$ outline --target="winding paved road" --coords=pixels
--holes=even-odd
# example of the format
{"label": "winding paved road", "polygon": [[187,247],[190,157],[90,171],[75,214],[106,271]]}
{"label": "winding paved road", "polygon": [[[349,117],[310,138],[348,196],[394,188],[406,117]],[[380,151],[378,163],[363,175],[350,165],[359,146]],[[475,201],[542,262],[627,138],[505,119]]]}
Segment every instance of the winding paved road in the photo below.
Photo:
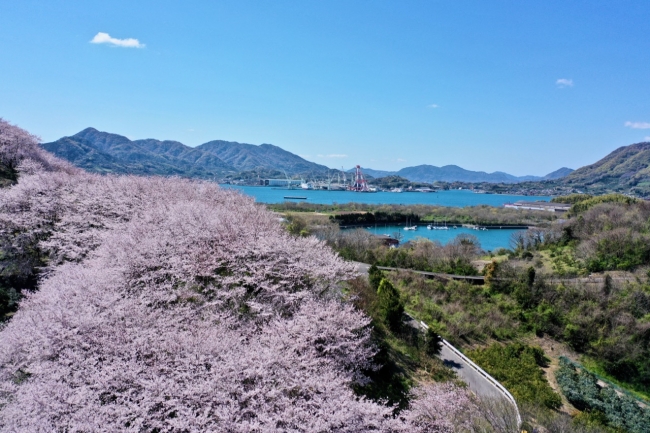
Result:
{"label": "winding paved road", "polygon": [[[440,353],[438,356],[443,362],[447,366],[456,372],[459,378],[464,381],[473,392],[480,396],[491,397],[503,397],[503,394],[496,388],[494,384],[476,370],[457,354],[452,351],[449,347],[443,345]],[[420,322],[417,321],[407,313],[408,319],[404,322],[408,325],[422,331],[426,331]]]}
{"label": "winding paved road", "polygon": [[443,360],[444,364],[453,369],[462,380],[467,383],[470,389],[478,395],[480,396],[501,398],[503,396],[499,390],[489,381],[475,370],[467,365],[462,359],[447,347],[443,346],[439,357]]}
{"label": "winding paved road", "polygon": [[[458,377],[468,384],[469,388],[479,396],[494,397],[503,397],[503,395],[494,384],[468,364],[448,347],[443,345],[439,356],[447,366],[451,368],[457,373]],[[354,262],[359,272],[367,274],[370,265],[358,262]],[[411,320],[406,323],[411,326],[424,331],[423,326],[418,322],[409,316]]]}

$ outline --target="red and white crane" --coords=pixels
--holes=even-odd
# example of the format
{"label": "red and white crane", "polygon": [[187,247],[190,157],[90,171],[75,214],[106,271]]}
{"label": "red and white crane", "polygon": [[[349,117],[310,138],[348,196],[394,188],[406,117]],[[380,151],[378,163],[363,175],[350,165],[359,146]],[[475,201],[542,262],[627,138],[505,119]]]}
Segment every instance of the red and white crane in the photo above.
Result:
{"label": "red and white crane", "polygon": [[348,189],[351,191],[360,192],[369,192],[367,182],[364,177],[361,169],[360,165],[356,165],[354,178],[351,184]]}

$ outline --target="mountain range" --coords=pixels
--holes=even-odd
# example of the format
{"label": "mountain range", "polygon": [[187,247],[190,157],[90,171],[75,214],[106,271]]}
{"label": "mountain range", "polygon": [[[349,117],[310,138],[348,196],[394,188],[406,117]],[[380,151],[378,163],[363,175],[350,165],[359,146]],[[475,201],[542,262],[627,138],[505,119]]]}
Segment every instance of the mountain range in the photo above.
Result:
{"label": "mountain range", "polygon": [[[190,147],[177,141],[149,139],[133,140],[121,135],[99,131],[94,128],[87,128],[77,134],[48,143],[43,143],[41,147],[87,170],[102,173],[126,173],[142,175],[172,175],[188,177],[209,178],[221,177],[247,171],[254,171],[266,174],[311,177],[325,176],[329,169],[325,166],[311,162],[271,144],[256,145],[218,140],[208,142],[195,147]],[[453,165],[438,167],[430,165],[412,166],[394,172],[364,169],[365,173],[375,178],[392,175],[398,175],[414,182],[424,182],[445,181],[511,183],[526,181],[557,178],[570,173],[571,169],[563,168],[544,177],[526,176],[518,177],[502,172],[489,173],[472,171]]]}
{"label": "mountain range", "polygon": [[196,147],[190,147],[176,141],[148,139],[132,140],[120,135],[99,131],[93,128],[87,128],[77,134],[48,143],[42,143],[42,147],[58,156],[71,162],[75,165],[90,171],[102,173],[126,173],[144,175],[174,175],[186,177],[211,178],[250,170],[266,170],[285,171],[290,175],[301,174],[302,175],[327,173],[328,167],[311,162],[271,144],[254,145],[227,141],[211,141]]}
{"label": "mountain range", "polygon": [[467,170],[455,165],[448,165],[440,167],[429,165],[418,165],[420,166],[406,167],[398,171],[385,171],[362,168],[363,172],[375,178],[390,176],[399,176],[413,182],[421,182],[432,183],[437,181],[448,182],[454,182],[458,181],[462,182],[475,183],[485,182],[492,183],[515,183],[529,181],[551,180],[561,178],[573,172],[572,169],[564,167],[544,176],[516,176],[501,172],[488,173],[480,171],[473,171]]}
{"label": "mountain range", "polygon": [[[272,144],[257,145],[217,140],[191,147],[177,141],[149,139],[133,140],[120,135],[87,128],[77,134],[48,143],[41,143],[42,148],[87,170],[102,173],[127,173],[143,175],[171,175],[212,179],[229,175],[240,175],[244,172],[254,172],[256,177],[270,175],[284,177],[285,173],[291,176],[299,175],[304,178],[325,177],[330,169],[326,166],[311,162]],[[404,168],[398,171],[385,171],[363,168],[364,173],[375,178],[396,175],[414,182],[428,182],[507,183],[536,182],[580,188],[597,193],[608,191],[630,192],[643,196],[650,196],[650,142],[642,142],[619,148],[597,162],[574,171],[565,167],[541,177],[533,176],[515,176],[502,172],[490,173],[466,170],[455,165],[442,166],[422,165]]]}

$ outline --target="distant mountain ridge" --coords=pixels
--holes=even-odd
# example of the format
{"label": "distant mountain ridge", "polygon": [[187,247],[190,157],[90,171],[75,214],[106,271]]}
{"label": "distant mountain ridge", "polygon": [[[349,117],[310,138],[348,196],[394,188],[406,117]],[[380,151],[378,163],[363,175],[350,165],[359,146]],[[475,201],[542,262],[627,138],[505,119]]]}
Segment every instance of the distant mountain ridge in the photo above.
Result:
{"label": "distant mountain ridge", "polygon": [[148,139],[132,140],[120,135],[99,131],[94,128],[87,128],[71,137],[64,137],[54,142],[40,144],[43,148],[61,157],[86,170],[103,173],[125,173],[143,175],[173,175],[191,177],[208,178],[250,170],[274,170],[285,171],[288,175],[322,173],[327,171],[328,167],[311,162],[271,144],[254,145],[242,143],[222,141],[212,141],[193,148],[176,141]]}
{"label": "distant mountain ridge", "polygon": [[[208,142],[193,148],[176,141],[151,139],[133,140],[121,135],[98,131],[94,128],[87,128],[73,136],[65,137],[53,142],[40,144],[44,149],[86,170],[102,173],[125,173],[143,175],[172,175],[188,177],[209,178],[240,173],[246,171],[259,174],[264,170],[271,175],[300,175],[306,178],[314,176],[325,176],[330,169],[326,166],[311,162],[271,144],[256,145],[218,140]],[[595,163],[576,170],[564,167],[544,176],[515,176],[502,172],[489,173],[467,170],[455,165],[442,166],[422,165],[404,168],[398,171],[386,171],[363,168],[364,173],[375,178],[396,175],[414,182],[510,183],[533,182],[525,188],[533,188],[536,183],[542,181],[538,186],[551,187],[555,185],[597,193],[617,191],[650,198],[650,142],[641,142],[619,148]]]}
{"label": "distant mountain ridge", "polygon": [[564,167],[553,172],[545,176],[515,176],[502,172],[498,172],[488,173],[480,171],[473,171],[467,170],[455,165],[448,165],[441,167],[430,165],[418,165],[420,166],[406,167],[398,171],[389,171],[375,170],[367,168],[362,168],[363,172],[375,178],[390,176],[399,176],[413,182],[421,182],[432,183],[437,181],[446,182],[459,182],[478,183],[482,182],[495,183],[514,183],[532,181],[558,179],[563,177],[572,172],[572,169]]}
{"label": "distant mountain ridge", "polygon": [[314,172],[327,172],[330,168],[306,160],[277,146],[265,143],[258,146],[249,144],[218,140],[207,142],[195,148],[218,156],[225,162],[230,164],[238,170],[252,170],[260,167],[279,170],[285,170],[289,174],[294,174]]}
{"label": "distant mountain ridge", "polygon": [[[72,136],[62,138],[54,142],[41,144],[43,148],[87,170],[102,173],[125,173],[141,175],[171,175],[204,178],[213,178],[245,171],[263,171],[308,177],[325,175],[329,171],[328,167],[308,161],[275,145],[269,144],[256,145],[218,140],[211,141],[192,148],[178,141],[149,139],[132,140],[122,135],[99,131],[94,128],[87,128]],[[442,166],[422,165],[413,167],[407,167],[395,172],[368,169],[364,169],[365,173],[374,177],[397,175],[414,182],[471,182],[510,183],[560,178],[573,170],[564,167],[544,177],[528,176],[517,177],[503,172],[486,173],[467,170],[455,165]]]}
{"label": "distant mountain ridge", "polygon": [[563,167],[553,172],[548,174],[541,179],[542,180],[554,180],[563,178],[575,171],[575,170],[565,167]]}

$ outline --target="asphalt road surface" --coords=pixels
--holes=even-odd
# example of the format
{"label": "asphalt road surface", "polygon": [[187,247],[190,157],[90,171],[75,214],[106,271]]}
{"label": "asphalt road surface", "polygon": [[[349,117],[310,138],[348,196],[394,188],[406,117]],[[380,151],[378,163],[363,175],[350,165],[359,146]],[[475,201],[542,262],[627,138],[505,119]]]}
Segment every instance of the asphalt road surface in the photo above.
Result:
{"label": "asphalt road surface", "polygon": [[[504,397],[501,393],[492,382],[491,382],[465,362],[465,361],[446,346],[443,345],[439,358],[449,367],[455,371],[460,379],[467,383],[469,388],[475,393],[480,396],[491,397]],[[367,273],[370,265],[362,263],[355,262],[360,273]],[[410,320],[407,324],[422,330],[422,326],[416,320]]]}
{"label": "asphalt road surface", "polygon": [[439,358],[443,360],[444,364],[454,370],[460,379],[467,383],[469,388],[477,395],[484,397],[491,397],[502,398],[503,396],[499,390],[489,381],[482,375],[465,363],[466,362],[447,347],[443,345]]}

